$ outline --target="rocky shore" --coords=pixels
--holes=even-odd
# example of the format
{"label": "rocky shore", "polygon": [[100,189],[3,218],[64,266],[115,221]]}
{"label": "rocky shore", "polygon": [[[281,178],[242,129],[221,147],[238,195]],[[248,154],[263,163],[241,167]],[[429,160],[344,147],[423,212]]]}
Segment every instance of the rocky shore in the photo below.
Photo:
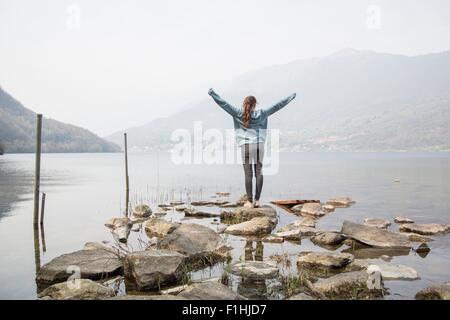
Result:
{"label": "rocky shore", "polygon": [[[39,291],[38,299],[112,299],[116,300],[193,299],[207,300],[214,299],[279,299],[302,300],[327,299],[382,299],[390,294],[385,285],[390,280],[414,281],[420,279],[418,272],[409,266],[389,262],[392,257],[413,253],[426,256],[430,250],[426,243],[437,239],[440,235],[450,232],[450,225],[432,223],[420,224],[407,217],[396,217],[393,221],[372,217],[361,217],[361,221],[348,221],[343,218],[340,230],[328,230],[317,228],[318,222],[328,215],[339,215],[340,211],[356,203],[350,197],[334,197],[322,203],[306,203],[292,207],[294,220],[279,227],[279,211],[268,204],[258,208],[243,208],[243,197],[228,202],[229,194],[220,192],[218,199],[193,201],[189,203],[174,201],[157,205],[153,211],[148,204],[140,204],[135,207],[130,217],[113,217],[104,224],[111,232],[113,241],[102,243],[89,242],[80,250],[59,256],[41,267],[36,278]],[[448,282],[434,284],[417,292],[415,299],[450,299],[450,286]],[[222,270],[219,276],[206,279],[193,279],[192,275],[198,271],[218,267]],[[283,243],[298,244],[298,252],[291,254],[282,253]],[[266,257],[263,252],[264,245],[279,246],[280,252]],[[140,233],[139,248],[128,245],[130,233]],[[317,250],[304,252],[299,244],[306,239],[310,240]],[[241,256],[236,256],[236,246],[238,242],[245,243]],[[168,218],[170,211],[182,217],[178,221]]]}

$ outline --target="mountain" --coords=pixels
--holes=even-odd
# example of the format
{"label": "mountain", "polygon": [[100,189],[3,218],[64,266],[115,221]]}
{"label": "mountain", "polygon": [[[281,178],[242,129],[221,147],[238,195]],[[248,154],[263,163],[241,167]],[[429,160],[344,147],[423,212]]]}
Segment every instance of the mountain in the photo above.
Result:
{"label": "mountain", "polygon": [[[214,89],[233,105],[240,106],[244,96],[254,94],[264,107],[296,91],[297,97],[289,106],[269,118],[269,127],[281,129],[280,146],[285,150],[366,151],[450,151],[450,51],[439,53],[415,56],[407,56],[346,49],[326,57],[298,60],[287,64],[267,67],[247,73],[235,79],[227,90]],[[138,127],[127,129],[130,146],[167,149],[173,144],[170,139],[172,132],[178,128],[193,129],[193,121],[201,120],[204,128],[232,128],[232,122],[229,116],[215,105],[205,89],[205,98],[194,105],[170,117],[157,119]],[[105,138],[116,143],[121,142],[123,130]]]}
{"label": "mountain", "polygon": [[[34,152],[35,148],[36,114],[25,107],[0,87],[0,154],[3,148],[5,153],[21,153]],[[85,129],[51,119],[43,118],[42,141],[42,152],[116,152],[121,150],[118,146],[111,142],[106,141],[96,135]]]}

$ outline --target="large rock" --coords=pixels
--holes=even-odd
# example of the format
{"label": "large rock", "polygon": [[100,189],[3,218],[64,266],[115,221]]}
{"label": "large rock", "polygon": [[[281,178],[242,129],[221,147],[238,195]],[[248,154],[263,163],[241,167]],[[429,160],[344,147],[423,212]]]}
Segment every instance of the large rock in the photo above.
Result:
{"label": "large rock", "polygon": [[235,235],[248,236],[261,235],[271,233],[271,232],[275,226],[273,219],[266,217],[257,217],[247,221],[232,225],[226,228],[224,232],[230,234]]}
{"label": "large rock", "polygon": [[417,271],[410,267],[402,265],[394,265],[382,263],[383,264],[370,264],[367,268],[373,268],[381,273],[383,280],[415,280],[419,279]]}
{"label": "large rock", "polygon": [[267,279],[272,279],[278,276],[279,271],[276,265],[270,264],[265,262],[255,261],[246,261],[244,262],[236,262],[231,265],[229,271],[233,274],[241,277],[245,280],[254,281],[259,281]]}
{"label": "large rock", "polygon": [[420,291],[416,294],[415,299],[420,300],[450,300],[450,282],[445,283],[433,285],[424,289]]}
{"label": "large rock", "polygon": [[152,290],[157,290],[164,286],[177,283],[183,279],[187,274],[186,263],[186,256],[176,252],[165,250],[149,250],[147,251],[143,251],[133,252],[127,255],[125,263],[125,276],[128,284],[130,284],[139,291]]}
{"label": "large rock", "polygon": [[245,298],[231,290],[229,287],[222,284],[218,282],[210,282],[206,282],[196,283],[190,286],[179,294],[178,297],[182,297],[191,300],[245,300]]}
{"label": "large rock", "polygon": [[330,198],[325,204],[332,205],[337,208],[345,208],[355,203],[351,198],[347,197],[337,197],[333,198]]}
{"label": "large rock", "polygon": [[328,278],[318,280],[313,286],[327,297],[331,299],[370,299],[382,296],[384,291],[383,287],[378,288],[375,286],[368,286],[369,274],[365,271],[357,271],[353,272],[347,272],[338,274]]}
{"label": "large rock", "polygon": [[342,243],[346,238],[341,233],[335,232],[328,232],[324,231],[326,232],[320,232],[316,234],[311,237],[311,241],[316,244],[325,245],[337,245]]}
{"label": "large rock", "polygon": [[382,229],[387,229],[391,224],[388,220],[384,219],[370,218],[366,218],[364,221],[364,225],[369,226],[370,226]]}
{"label": "large rock", "polygon": [[411,219],[406,217],[402,217],[398,216],[400,217],[396,217],[394,220],[395,223],[400,224],[410,223],[414,223],[415,222]]}
{"label": "large rock", "polygon": [[416,233],[422,235],[432,235],[441,233],[445,233],[450,231],[450,225],[446,224],[437,224],[433,223],[429,224],[423,224],[410,223],[406,224],[403,224],[399,226],[399,231],[402,232],[409,232]]}
{"label": "large rock", "polygon": [[116,218],[112,218],[108,220],[105,224],[106,227],[110,229],[113,235],[119,242],[126,243],[131,230],[133,224],[131,220],[129,218],[125,217],[118,217]]}
{"label": "large rock", "polygon": [[411,248],[411,242],[405,237],[399,234],[390,232],[386,230],[381,229],[362,225],[348,221],[344,221],[341,231],[344,235],[363,243],[367,245],[379,248]]}
{"label": "large rock", "polygon": [[152,212],[151,208],[148,205],[144,204],[139,204],[141,205],[137,205],[133,210],[133,216],[137,218],[147,218],[151,216]]}
{"label": "large rock", "polygon": [[61,300],[84,300],[101,299],[115,296],[115,290],[98,283],[88,279],[74,279],[66,282],[55,284],[47,288],[38,295],[38,298],[42,299]]}
{"label": "large rock", "polygon": [[183,223],[159,242],[157,246],[161,249],[165,249],[178,252],[189,257],[190,267],[194,268],[202,266],[207,262],[210,264],[225,260],[229,258],[229,250],[231,249],[225,242],[217,232],[207,227],[196,224],[185,224]]}
{"label": "large rock", "polygon": [[298,268],[309,268],[307,269],[316,268],[324,268],[328,269],[337,268],[342,268],[344,267],[354,260],[353,255],[347,253],[333,252],[307,252],[301,254],[297,260],[297,264]]}
{"label": "large rock", "polygon": [[122,273],[123,267],[118,255],[102,249],[95,249],[91,250],[81,250],[59,256],[42,266],[37,275],[36,281],[42,285],[47,285],[65,281],[73,274],[79,272],[79,277],[85,279],[90,279],[95,280],[117,275]]}
{"label": "large rock", "polygon": [[303,215],[315,217],[321,217],[325,215],[326,214],[322,209],[322,207],[320,203],[304,203],[306,204],[298,205],[293,207],[292,210],[293,211],[298,214]]}
{"label": "large rock", "polygon": [[256,208],[250,208],[240,207],[232,211],[223,211],[221,214],[221,219],[228,220],[233,223],[238,223],[248,221],[254,218],[259,217],[267,217],[273,219],[274,221],[277,220],[277,213],[275,209],[269,206],[264,206]]}
{"label": "large rock", "polygon": [[157,218],[155,217],[150,219],[143,225],[148,236],[151,237],[155,237],[162,238],[166,236],[172,232],[181,225],[179,224],[181,223],[172,223],[168,221],[161,218]]}

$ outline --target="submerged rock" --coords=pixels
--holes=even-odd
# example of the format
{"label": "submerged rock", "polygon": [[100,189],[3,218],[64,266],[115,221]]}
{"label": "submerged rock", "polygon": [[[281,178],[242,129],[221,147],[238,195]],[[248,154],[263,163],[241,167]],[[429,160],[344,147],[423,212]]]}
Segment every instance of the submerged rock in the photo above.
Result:
{"label": "submerged rock", "polygon": [[113,235],[118,241],[122,243],[126,243],[131,230],[133,224],[131,220],[127,217],[120,217],[116,218],[112,218],[108,220],[105,224],[106,227],[110,229]]}
{"label": "submerged rock", "polygon": [[159,242],[158,247],[161,249],[165,249],[175,251],[187,256],[189,259],[190,267],[203,266],[205,263],[210,265],[229,258],[229,250],[232,250],[225,242],[217,232],[207,227],[196,224],[185,224],[183,223]]}
{"label": "submerged rock", "polygon": [[327,297],[331,299],[370,299],[383,296],[384,290],[382,286],[378,288],[368,285],[369,277],[368,273],[365,271],[357,271],[353,272],[347,272],[338,274],[328,278],[318,280],[313,286]]}
{"label": "submerged rock", "polygon": [[187,274],[186,263],[186,256],[176,252],[165,250],[149,250],[147,251],[133,252],[127,255],[125,263],[125,275],[127,282],[139,291],[152,290],[156,290],[164,286],[177,283]]}
{"label": "submerged rock", "polygon": [[318,233],[314,235],[311,237],[311,241],[316,244],[327,245],[337,245],[342,243],[346,238],[341,233],[335,232],[318,232]]}
{"label": "submerged rock", "polygon": [[220,213],[206,212],[197,210],[194,208],[187,208],[183,210],[186,217],[196,217],[203,218],[216,217],[220,217]]}
{"label": "submerged rock", "polygon": [[414,223],[414,221],[406,217],[396,217],[394,220],[395,223],[400,224],[410,223]]}
{"label": "submerged rock", "polygon": [[383,264],[370,264],[367,268],[376,268],[373,270],[378,270],[381,274],[383,280],[415,280],[419,279],[417,271],[410,267],[402,265],[394,265],[382,263]]}
{"label": "submerged rock", "polygon": [[344,221],[341,231],[343,234],[358,241],[370,246],[381,248],[411,248],[411,243],[408,239],[403,236],[399,234],[390,232],[386,230],[371,227],[362,225],[348,221]]}
{"label": "submerged rock", "polygon": [[137,218],[146,218],[151,216],[152,212],[151,208],[148,205],[144,204],[139,204],[141,205],[137,205],[133,210],[133,216]]}
{"label": "submerged rock", "polygon": [[388,220],[384,219],[370,218],[366,218],[364,221],[364,225],[369,226],[370,226],[382,229],[387,229],[391,224]]}
{"label": "submerged rock", "polygon": [[111,297],[115,296],[115,290],[98,283],[88,279],[75,279],[53,285],[47,288],[38,294],[38,298],[42,299],[61,300],[86,300],[99,299]]}
{"label": "submerged rock", "polygon": [[246,300],[244,297],[232,291],[229,287],[218,282],[202,282],[190,285],[187,289],[181,292],[178,296],[186,299],[193,300]]}
{"label": "submerged rock", "polygon": [[59,256],[42,266],[37,275],[36,280],[38,284],[45,285],[66,281],[72,274],[79,272],[79,277],[83,279],[89,279],[96,280],[117,275],[122,273],[123,267],[118,255],[103,249],[94,249],[90,250],[81,250]]}
{"label": "submerged rock", "polygon": [[325,204],[332,205],[337,208],[345,208],[355,203],[355,201],[348,197],[336,197],[334,198],[330,198]]}
{"label": "submerged rock", "polygon": [[432,235],[442,233],[450,232],[450,225],[446,224],[438,224],[432,223],[428,224],[424,224],[408,223],[409,224],[404,224],[400,225],[399,230],[401,232],[409,232],[416,233],[422,235]]}
{"label": "submerged rock", "polygon": [[247,221],[232,225],[226,228],[224,232],[229,234],[246,236],[259,235],[271,233],[276,223],[271,218],[265,217],[257,217]]}
{"label": "submerged rock", "polygon": [[150,219],[145,223],[144,227],[147,234],[150,238],[153,237],[163,238],[172,232],[181,225],[179,224],[181,223],[173,223],[169,222],[166,220],[159,218],[154,217]]}
{"label": "submerged rock", "polygon": [[247,261],[243,262],[236,262],[230,265],[230,273],[241,277],[245,280],[255,281],[259,281],[267,279],[272,279],[278,276],[279,271],[276,265],[270,264],[265,262],[257,261]]}
{"label": "submerged rock", "polygon": [[420,300],[450,300],[450,282],[445,282],[447,283],[440,284],[436,284],[428,287],[420,291],[415,295],[415,299]]}

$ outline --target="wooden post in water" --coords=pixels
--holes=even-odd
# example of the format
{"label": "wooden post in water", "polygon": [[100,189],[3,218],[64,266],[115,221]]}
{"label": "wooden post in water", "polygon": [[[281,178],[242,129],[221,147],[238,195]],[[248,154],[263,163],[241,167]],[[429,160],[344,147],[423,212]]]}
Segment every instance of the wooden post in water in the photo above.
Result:
{"label": "wooden post in water", "polygon": [[39,222],[42,229],[44,222],[44,214],[45,206],[46,194],[44,193],[42,193],[41,205],[40,218],[40,222]]}
{"label": "wooden post in water", "polygon": [[126,187],[126,193],[125,210],[125,214],[126,218],[128,216],[129,198],[129,184],[128,165],[127,146],[127,133],[124,133],[124,143],[125,161],[125,169]]}
{"label": "wooden post in water", "polygon": [[40,170],[41,150],[41,146],[42,124],[42,114],[37,114],[36,137],[36,143],[35,166],[35,175],[34,198],[34,215],[33,224],[37,229],[39,214],[39,201],[40,179]]}

